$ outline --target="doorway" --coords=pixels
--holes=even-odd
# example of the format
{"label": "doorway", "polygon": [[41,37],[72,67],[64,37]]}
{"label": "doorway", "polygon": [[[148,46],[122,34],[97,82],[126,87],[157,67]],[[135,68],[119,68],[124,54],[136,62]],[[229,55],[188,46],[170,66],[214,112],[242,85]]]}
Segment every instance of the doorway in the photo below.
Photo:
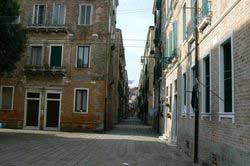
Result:
{"label": "doorway", "polygon": [[44,123],[44,129],[47,130],[60,130],[60,121],[61,103],[61,92],[55,91],[48,91],[46,92],[45,101],[45,106]]}
{"label": "doorway", "polygon": [[40,116],[41,98],[41,93],[39,92],[26,92],[25,109],[25,120],[24,127],[26,128],[35,129],[39,129],[40,120]]}

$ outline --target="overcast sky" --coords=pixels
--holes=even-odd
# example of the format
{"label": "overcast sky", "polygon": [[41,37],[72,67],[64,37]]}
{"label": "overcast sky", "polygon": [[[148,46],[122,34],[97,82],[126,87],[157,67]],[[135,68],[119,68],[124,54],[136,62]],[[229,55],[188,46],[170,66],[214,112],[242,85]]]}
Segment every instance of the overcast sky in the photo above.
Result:
{"label": "overcast sky", "polygon": [[143,56],[146,39],[147,35],[148,27],[153,24],[153,17],[152,12],[153,0],[119,0],[120,5],[119,5],[118,9],[117,28],[121,28],[123,35],[123,40],[125,48],[125,52],[127,67],[128,75],[128,79],[134,82],[129,86],[133,87],[138,85],[140,73],[141,66],[140,61],[141,56]]}

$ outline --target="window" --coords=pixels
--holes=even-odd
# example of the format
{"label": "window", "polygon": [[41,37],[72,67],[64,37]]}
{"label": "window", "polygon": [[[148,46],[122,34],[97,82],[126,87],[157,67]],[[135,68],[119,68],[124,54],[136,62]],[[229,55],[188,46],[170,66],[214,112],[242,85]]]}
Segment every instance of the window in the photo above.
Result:
{"label": "window", "polygon": [[[192,92],[193,91],[193,87],[194,87],[196,81],[195,80],[195,67],[194,65],[191,69],[190,74],[190,91]],[[194,113],[194,112],[193,108],[191,104],[192,97],[192,93],[190,93],[190,115],[193,115]]]}
{"label": "window", "polygon": [[231,57],[231,42],[228,42],[223,45],[223,50],[224,61],[223,63],[224,69],[223,73],[224,77],[223,83],[224,81],[224,112],[232,112],[232,62]]}
{"label": "window", "polygon": [[183,100],[182,101],[183,103],[182,106],[183,104],[182,113],[184,113],[185,115],[186,111],[186,99],[187,95],[186,90],[186,73],[183,74],[182,90],[183,94],[182,98]]}
{"label": "window", "polygon": [[223,99],[219,99],[220,110],[219,117],[220,121],[222,117],[231,118],[233,123],[234,123],[234,91],[233,62],[233,55],[232,40],[231,38],[225,42],[220,46],[219,63],[219,89],[220,97]]}
{"label": "window", "polygon": [[44,25],[45,23],[45,16],[46,6],[44,5],[34,5],[33,16],[33,24],[40,25]]}
{"label": "window", "polygon": [[29,64],[31,65],[38,66],[42,66],[42,46],[31,46],[31,53],[30,60]]}
{"label": "window", "polygon": [[205,58],[204,59],[204,77],[205,91],[204,95],[206,96],[204,96],[205,102],[205,113],[209,113],[210,111],[210,63],[209,56]]}
{"label": "window", "polygon": [[209,0],[202,0],[201,16],[203,16],[201,17],[206,16],[209,14]]}
{"label": "window", "polygon": [[166,88],[166,95],[168,98],[169,93],[168,95],[169,90],[168,92],[168,85]]}
{"label": "window", "polygon": [[178,45],[178,24],[176,20],[173,24],[173,30],[174,36],[173,34],[173,39],[174,49],[173,47],[174,51],[173,54],[176,55],[177,55]]}
{"label": "window", "polygon": [[56,4],[54,5],[53,16],[53,24],[56,25],[61,25],[65,24],[65,8],[64,4]]}
{"label": "window", "polygon": [[186,39],[186,3],[185,3],[182,10],[183,11],[182,15],[183,13],[183,41],[187,40]]}
{"label": "window", "polygon": [[59,45],[52,45],[50,48],[50,66],[53,67],[62,67],[63,53],[63,46]]}
{"label": "window", "polygon": [[74,112],[81,113],[87,113],[88,111],[88,89],[75,89],[75,99]]}
{"label": "window", "polygon": [[172,112],[172,84],[170,84],[170,95],[169,99],[170,101],[169,100],[170,107],[169,112]]}
{"label": "window", "polygon": [[0,108],[3,109],[7,110],[11,110],[13,109],[13,105],[14,91],[14,87],[10,86],[2,86],[1,89]]}
{"label": "window", "polygon": [[196,0],[191,0],[191,21],[193,24],[196,18],[195,13],[195,6]]}
{"label": "window", "polygon": [[174,88],[175,88],[174,92],[177,93],[177,78],[174,82]]}
{"label": "window", "polygon": [[79,21],[79,25],[91,25],[92,23],[92,5],[80,5]]}
{"label": "window", "polygon": [[171,30],[169,37],[169,52],[171,58],[173,55],[173,37],[172,32]]}
{"label": "window", "polygon": [[89,58],[90,50],[90,46],[79,46],[77,52],[77,68],[88,68],[89,66]]}

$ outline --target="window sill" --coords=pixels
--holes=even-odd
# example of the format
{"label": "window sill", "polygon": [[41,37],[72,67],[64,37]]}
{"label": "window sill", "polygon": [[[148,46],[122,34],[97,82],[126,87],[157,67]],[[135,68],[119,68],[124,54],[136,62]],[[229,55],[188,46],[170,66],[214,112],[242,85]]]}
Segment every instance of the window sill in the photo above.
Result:
{"label": "window sill", "polygon": [[209,118],[210,122],[212,120],[211,117],[211,113],[201,112],[200,115],[201,115],[201,119],[204,120],[206,117]]}
{"label": "window sill", "polygon": [[87,112],[79,112],[73,111],[74,114],[80,114],[85,115],[89,113]]}
{"label": "window sill", "polygon": [[94,24],[78,24],[78,26],[87,27],[89,27],[93,25]]}
{"label": "window sill", "polygon": [[1,109],[0,107],[0,112],[6,112],[13,111],[13,109]]}
{"label": "window sill", "polygon": [[191,118],[195,117],[195,113],[191,112],[193,113],[189,113],[189,117]]}
{"label": "window sill", "polygon": [[231,112],[227,113],[228,112],[220,112],[219,115],[219,122],[221,122],[223,118],[224,119],[231,119],[233,124],[234,122],[235,124],[235,113]]}

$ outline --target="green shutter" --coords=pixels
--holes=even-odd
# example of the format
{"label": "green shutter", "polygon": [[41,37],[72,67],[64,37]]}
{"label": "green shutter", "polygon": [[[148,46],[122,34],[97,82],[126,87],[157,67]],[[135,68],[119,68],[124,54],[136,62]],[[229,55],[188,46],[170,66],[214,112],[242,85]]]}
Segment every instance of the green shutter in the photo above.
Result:
{"label": "green shutter", "polygon": [[208,0],[202,0],[202,17],[205,16],[207,16],[209,13],[209,4]]}
{"label": "green shutter", "polygon": [[172,53],[173,47],[172,46],[173,38],[172,31],[170,32],[169,45],[169,55],[170,53],[169,57],[171,57],[173,52]]}
{"label": "green shutter", "polygon": [[195,4],[196,0],[191,0],[191,9],[192,7],[191,12],[191,22],[193,23],[195,19]]}
{"label": "green shutter", "polygon": [[169,52],[168,43],[168,38],[166,38],[166,42],[165,51],[166,49],[165,54],[165,58],[166,56],[165,61],[166,61],[169,56]]}
{"label": "green shutter", "polygon": [[50,65],[52,67],[61,67],[62,53],[62,47],[60,46],[52,46],[51,49]]}
{"label": "green shutter", "polygon": [[186,4],[184,4],[183,9],[183,41],[187,40],[186,39]]}
{"label": "green shutter", "polygon": [[178,43],[178,31],[177,27],[178,29],[177,22],[178,21],[175,21],[173,27],[174,37],[173,35],[174,39],[173,38],[174,42],[174,49],[175,53],[177,53]]}

